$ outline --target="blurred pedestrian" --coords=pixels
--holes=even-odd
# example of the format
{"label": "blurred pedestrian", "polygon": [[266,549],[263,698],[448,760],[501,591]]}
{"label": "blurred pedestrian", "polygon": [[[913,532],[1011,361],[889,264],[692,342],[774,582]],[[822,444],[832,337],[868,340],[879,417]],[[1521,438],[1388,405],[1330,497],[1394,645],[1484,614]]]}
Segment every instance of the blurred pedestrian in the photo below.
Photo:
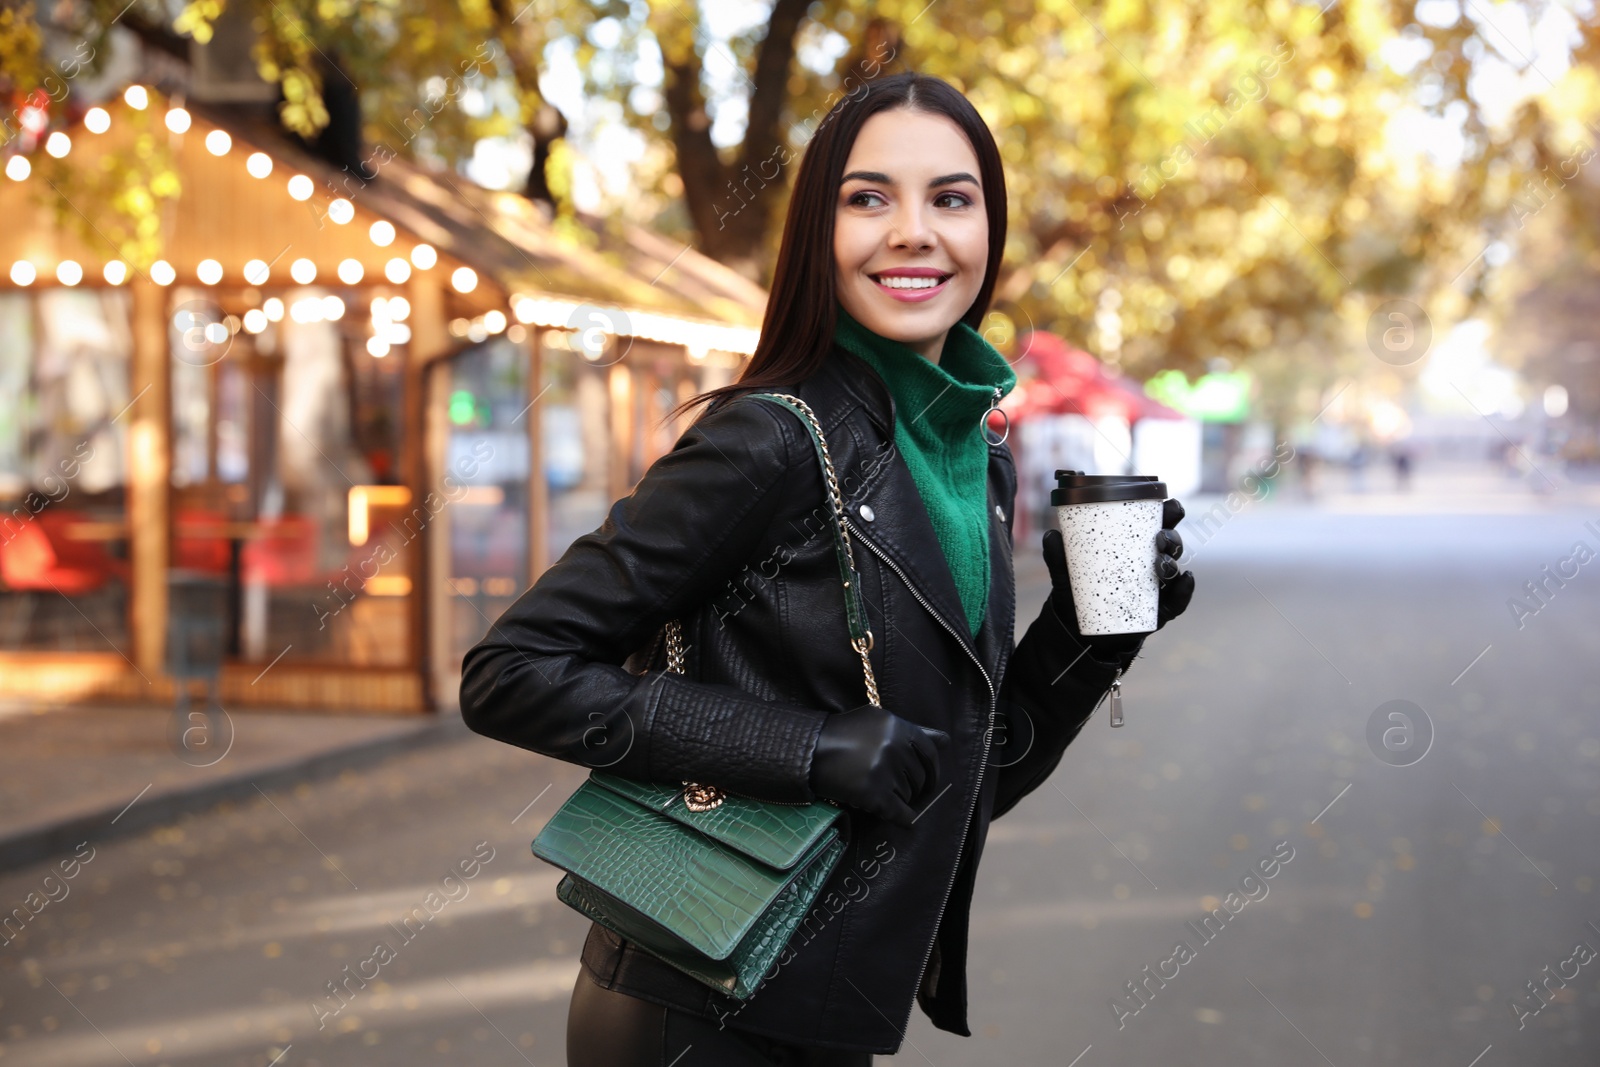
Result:
{"label": "blurred pedestrian", "polygon": [[1391,459],[1395,470],[1396,488],[1402,492],[1409,492],[1413,459],[1411,450],[1404,441],[1394,443],[1391,450]]}
{"label": "blurred pedestrian", "polygon": [[1349,472],[1349,486],[1352,491],[1361,492],[1365,490],[1365,469],[1369,460],[1369,449],[1367,444],[1364,440],[1357,443],[1350,455],[1348,460]]}

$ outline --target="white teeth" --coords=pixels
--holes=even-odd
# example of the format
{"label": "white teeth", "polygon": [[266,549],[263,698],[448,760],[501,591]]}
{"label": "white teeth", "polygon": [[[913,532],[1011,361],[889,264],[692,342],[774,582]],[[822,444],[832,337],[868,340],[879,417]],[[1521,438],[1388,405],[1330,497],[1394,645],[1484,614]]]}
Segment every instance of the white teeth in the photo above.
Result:
{"label": "white teeth", "polygon": [[875,280],[886,287],[898,289],[920,289],[933,288],[942,283],[944,279],[935,277],[881,276]]}

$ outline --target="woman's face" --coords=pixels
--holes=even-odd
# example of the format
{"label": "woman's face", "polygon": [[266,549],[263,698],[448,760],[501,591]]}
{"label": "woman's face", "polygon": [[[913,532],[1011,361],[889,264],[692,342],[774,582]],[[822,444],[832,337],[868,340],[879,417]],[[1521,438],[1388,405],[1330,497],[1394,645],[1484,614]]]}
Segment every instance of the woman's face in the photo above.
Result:
{"label": "woman's face", "polygon": [[989,230],[976,153],[958,126],[945,116],[895,108],[872,116],[861,127],[846,163],[837,202],[834,243],[837,294],[840,304],[853,318],[880,336],[901,342],[937,364],[946,335],[971,306],[983,284],[988,255]]}

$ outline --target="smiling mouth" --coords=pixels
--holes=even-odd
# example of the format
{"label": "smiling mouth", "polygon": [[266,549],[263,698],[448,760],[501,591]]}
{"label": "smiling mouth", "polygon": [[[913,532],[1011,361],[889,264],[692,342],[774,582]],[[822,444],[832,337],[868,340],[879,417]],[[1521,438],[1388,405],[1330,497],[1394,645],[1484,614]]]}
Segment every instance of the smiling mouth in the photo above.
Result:
{"label": "smiling mouth", "polygon": [[954,276],[950,274],[942,274],[937,276],[875,275],[871,276],[878,285],[895,290],[921,290],[937,288]]}

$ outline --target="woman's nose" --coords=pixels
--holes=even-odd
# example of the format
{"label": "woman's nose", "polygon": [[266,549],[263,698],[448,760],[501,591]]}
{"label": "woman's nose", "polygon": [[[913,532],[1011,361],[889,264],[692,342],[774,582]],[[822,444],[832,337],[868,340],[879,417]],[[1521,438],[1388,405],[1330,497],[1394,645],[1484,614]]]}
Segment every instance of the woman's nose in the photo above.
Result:
{"label": "woman's nose", "polygon": [[923,206],[915,203],[904,203],[891,219],[891,230],[889,241],[891,247],[907,248],[920,251],[931,249],[937,239],[931,228],[926,211]]}

